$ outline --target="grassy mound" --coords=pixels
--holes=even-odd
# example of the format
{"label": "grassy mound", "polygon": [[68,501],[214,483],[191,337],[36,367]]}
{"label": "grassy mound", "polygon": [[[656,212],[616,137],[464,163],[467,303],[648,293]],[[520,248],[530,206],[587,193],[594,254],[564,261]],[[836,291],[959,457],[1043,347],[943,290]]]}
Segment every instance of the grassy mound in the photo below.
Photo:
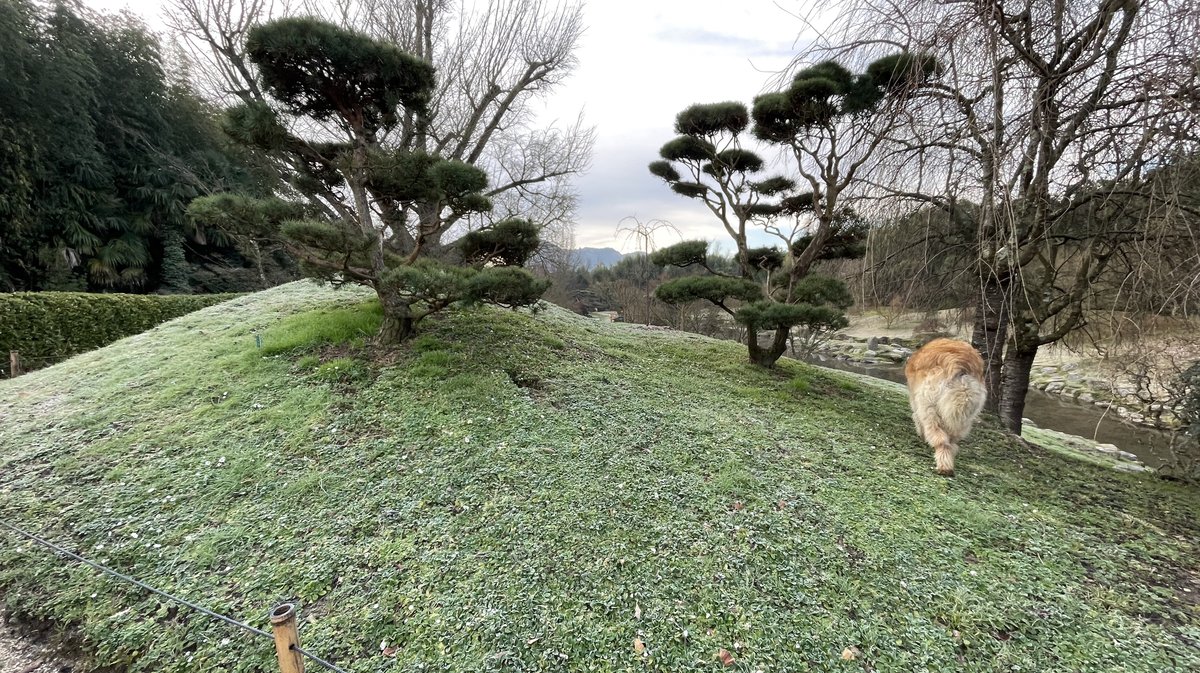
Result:
{"label": "grassy mound", "polygon": [[[966,442],[955,480],[934,476],[932,457],[912,431],[905,399],[895,389],[791,362],[770,373],[749,367],[739,345],[547,312],[537,315],[480,309],[445,317],[404,348],[382,353],[364,344],[379,315],[364,293],[293,284],[202,311],[0,387],[0,517],[167,590],[265,629],[267,610],[284,599],[300,603],[303,645],[351,671],[722,670],[717,653],[727,650],[730,671],[1179,671],[1200,669],[1200,493],[1144,475],[1129,475],[1012,443],[986,423]],[[0,531],[0,590],[9,610],[76,628],[98,664],[158,671],[275,671],[271,644],[172,606]]]}

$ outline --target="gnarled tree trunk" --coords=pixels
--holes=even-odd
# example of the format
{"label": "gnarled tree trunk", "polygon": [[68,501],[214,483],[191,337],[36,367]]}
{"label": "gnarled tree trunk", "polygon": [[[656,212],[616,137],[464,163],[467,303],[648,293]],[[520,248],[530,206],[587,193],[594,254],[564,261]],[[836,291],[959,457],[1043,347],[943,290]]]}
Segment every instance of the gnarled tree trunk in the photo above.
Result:
{"label": "gnarled tree trunk", "polygon": [[377,289],[377,294],[380,300],[383,311],[383,318],[380,329],[377,335],[377,342],[382,345],[388,345],[401,343],[413,335],[417,326],[410,305],[398,297],[395,293],[382,289]]}
{"label": "gnarled tree trunk", "polygon": [[790,333],[790,328],[780,328],[775,330],[770,346],[764,349],[758,342],[757,330],[747,329],[747,345],[751,363],[766,368],[773,368],[778,360],[786,350],[788,337]]}

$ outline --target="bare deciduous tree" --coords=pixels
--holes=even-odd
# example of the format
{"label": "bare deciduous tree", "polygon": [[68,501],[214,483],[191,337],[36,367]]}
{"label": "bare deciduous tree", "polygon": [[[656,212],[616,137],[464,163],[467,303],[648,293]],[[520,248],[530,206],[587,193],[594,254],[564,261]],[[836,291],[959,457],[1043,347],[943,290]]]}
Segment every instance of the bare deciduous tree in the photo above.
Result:
{"label": "bare deciduous tree", "polygon": [[1030,370],[1039,347],[1057,341],[1086,323],[1086,307],[1099,279],[1112,262],[1156,226],[1136,201],[1147,198],[1150,173],[1195,144],[1199,7],[1196,0],[1101,0],[1097,2],[969,0],[936,3],[930,0],[852,0],[843,4],[837,26],[817,51],[881,51],[902,48],[935,56],[945,69],[938,80],[925,86],[904,126],[894,129],[872,179],[882,193],[936,206],[957,217],[966,217],[974,231],[974,270],[978,280],[974,343],[988,362],[988,385],[992,403],[1010,430],[1019,432]]}
{"label": "bare deciduous tree", "polygon": [[239,98],[242,102],[265,100],[245,51],[246,33],[256,24],[273,17],[297,13],[316,15],[391,43],[435,65],[438,82],[430,103],[428,120],[410,116],[380,142],[387,146],[431,153],[450,160],[460,160],[483,169],[492,179],[486,194],[497,207],[497,213],[454,218],[431,204],[415,215],[428,246],[441,245],[467,230],[494,223],[521,209],[521,216],[545,228],[572,227],[577,198],[570,179],[588,168],[595,134],[580,118],[564,126],[541,126],[536,121],[536,102],[547,96],[577,67],[575,52],[584,27],[581,4],[548,0],[490,1],[476,7],[444,0],[309,0],[291,4],[269,0],[175,0],[166,14],[168,25],[181,36],[211,96]]}

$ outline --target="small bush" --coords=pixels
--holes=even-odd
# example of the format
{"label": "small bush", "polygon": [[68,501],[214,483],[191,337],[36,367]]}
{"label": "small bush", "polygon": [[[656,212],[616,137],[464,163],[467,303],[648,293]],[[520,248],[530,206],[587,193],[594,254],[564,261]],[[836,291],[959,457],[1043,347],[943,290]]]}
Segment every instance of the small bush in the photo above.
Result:
{"label": "small bush", "polygon": [[[9,351],[18,351],[27,368],[45,366],[77,354],[102,347],[122,338],[143,332],[163,322],[229,299],[237,295],[155,295],[105,294],[74,292],[32,292],[0,295],[0,352],[7,356]],[[4,357],[2,367],[7,375],[8,358]]]}

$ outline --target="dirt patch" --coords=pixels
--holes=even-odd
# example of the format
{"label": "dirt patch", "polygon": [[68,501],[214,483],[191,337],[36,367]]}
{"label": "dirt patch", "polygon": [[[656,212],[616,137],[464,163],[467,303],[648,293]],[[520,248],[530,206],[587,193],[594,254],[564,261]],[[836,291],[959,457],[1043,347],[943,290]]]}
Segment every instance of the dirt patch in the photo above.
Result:
{"label": "dirt patch", "polygon": [[85,670],[80,666],[68,660],[60,655],[45,636],[12,621],[5,614],[0,614],[0,673],[68,673]]}

